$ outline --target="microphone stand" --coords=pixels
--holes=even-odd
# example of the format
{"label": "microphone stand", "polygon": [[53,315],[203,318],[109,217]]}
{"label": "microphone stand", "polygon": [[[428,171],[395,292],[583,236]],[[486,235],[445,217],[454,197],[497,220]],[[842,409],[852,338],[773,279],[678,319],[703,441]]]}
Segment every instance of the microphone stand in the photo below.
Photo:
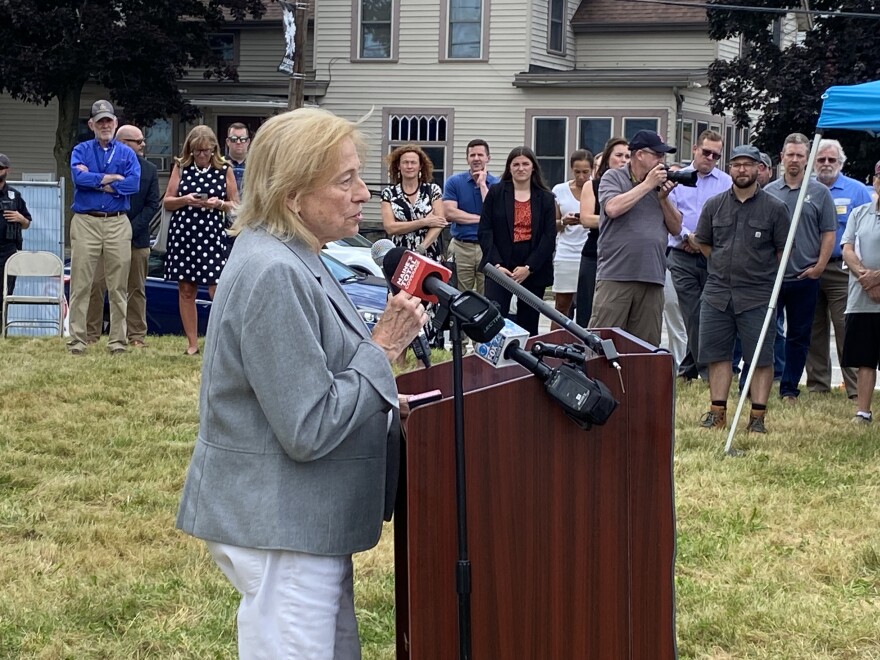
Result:
{"label": "microphone stand", "polygon": [[464,429],[463,346],[463,334],[459,318],[450,312],[449,306],[440,304],[435,321],[438,332],[449,326],[452,348],[454,415],[456,499],[458,557],[455,570],[456,590],[458,599],[459,660],[471,660],[472,654],[471,579],[471,566],[468,553],[468,539],[467,528]]}

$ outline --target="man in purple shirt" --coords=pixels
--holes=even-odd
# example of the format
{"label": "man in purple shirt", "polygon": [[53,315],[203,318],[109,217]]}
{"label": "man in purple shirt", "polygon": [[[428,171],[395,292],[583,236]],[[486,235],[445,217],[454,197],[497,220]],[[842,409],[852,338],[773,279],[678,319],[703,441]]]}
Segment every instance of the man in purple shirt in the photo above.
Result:
{"label": "man in purple shirt", "polygon": [[130,264],[132,231],[127,214],[130,207],[129,196],[139,192],[141,167],[133,150],[114,138],[118,123],[113,107],[107,100],[99,100],[92,105],[89,126],[96,138],[76,145],[71,154],[71,176],[74,187],[73,209],[74,213],[71,225],[70,337],[67,348],[71,354],[78,355],[84,353],[87,340],[87,315],[93,278],[98,261],[103,257],[110,308],[110,333],[108,348],[112,354],[125,353],[127,342],[127,288]]}
{"label": "man in purple shirt", "polygon": [[700,377],[708,381],[708,365],[696,361],[699,354],[699,326],[701,297],[707,278],[707,262],[693,236],[704,204],[709,198],[731,189],[732,177],[715,166],[720,162],[723,147],[722,136],[712,129],[701,132],[693,149],[693,161],[684,172],[697,170],[697,187],[676,186],[668,197],[682,215],[682,229],[681,234],[669,237],[667,263],[677,295],[687,334],[688,351],[678,370],[678,376],[686,380],[691,380]]}

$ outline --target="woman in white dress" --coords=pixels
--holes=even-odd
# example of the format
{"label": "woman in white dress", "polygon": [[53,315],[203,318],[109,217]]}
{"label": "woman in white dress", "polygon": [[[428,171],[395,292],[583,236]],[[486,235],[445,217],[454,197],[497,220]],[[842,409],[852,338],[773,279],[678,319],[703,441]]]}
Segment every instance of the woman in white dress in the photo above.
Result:
{"label": "woman in white dress", "polygon": [[[554,280],[552,288],[555,295],[555,309],[569,317],[577,288],[581,253],[588,236],[588,229],[582,226],[579,218],[581,192],[585,184],[589,182],[594,160],[593,154],[586,150],[580,149],[572,153],[570,162],[573,178],[554,187],[552,191],[556,198],[556,221],[557,237],[554,261]],[[555,329],[559,327],[555,322],[551,327]]]}

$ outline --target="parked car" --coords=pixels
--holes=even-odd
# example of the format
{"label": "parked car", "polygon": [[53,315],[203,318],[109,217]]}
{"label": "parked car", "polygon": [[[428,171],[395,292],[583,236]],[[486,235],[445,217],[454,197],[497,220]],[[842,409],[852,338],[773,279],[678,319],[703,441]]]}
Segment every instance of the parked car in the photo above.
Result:
{"label": "parked car", "polygon": [[[149,334],[170,335],[183,335],[183,330],[179,314],[177,282],[163,280],[164,266],[164,255],[151,252],[146,288],[146,314]],[[340,283],[343,289],[355,305],[368,327],[372,329],[384,310],[387,298],[387,287],[384,279],[359,273],[322,251],[321,258],[328,270]],[[211,303],[206,286],[199,286],[196,300],[199,334],[206,333]],[[104,320],[104,333],[109,326],[109,306],[105,301]],[[69,300],[69,265],[65,277],[65,292]]]}
{"label": "parked car", "polygon": [[324,251],[339,261],[356,271],[382,278],[385,278],[382,270],[373,260],[371,254],[372,243],[367,239],[359,234],[344,238],[328,243],[324,247]]}

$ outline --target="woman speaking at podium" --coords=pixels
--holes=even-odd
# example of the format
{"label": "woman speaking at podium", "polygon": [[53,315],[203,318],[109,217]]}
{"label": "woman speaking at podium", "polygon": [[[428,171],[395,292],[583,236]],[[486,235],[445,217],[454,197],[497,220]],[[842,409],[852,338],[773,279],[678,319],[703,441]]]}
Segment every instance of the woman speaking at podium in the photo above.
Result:
{"label": "woman speaking at podium", "polygon": [[353,602],[352,553],[372,548],[379,539],[383,517],[390,518],[399,466],[399,398],[390,364],[414,338],[427,318],[418,300],[402,292],[393,297],[371,334],[334,277],[324,267],[319,254],[322,244],[358,233],[362,207],[371,196],[360,175],[361,138],[356,125],[321,109],[300,109],[270,118],[255,135],[244,180],[248,191],[231,232],[238,237],[218,284],[207,333],[202,371],[199,432],[184,489],[177,524],[180,529],[206,541],[209,552],[242,598],[238,612],[238,645],[241,658],[290,658],[313,660],[353,660],[361,657]]}

